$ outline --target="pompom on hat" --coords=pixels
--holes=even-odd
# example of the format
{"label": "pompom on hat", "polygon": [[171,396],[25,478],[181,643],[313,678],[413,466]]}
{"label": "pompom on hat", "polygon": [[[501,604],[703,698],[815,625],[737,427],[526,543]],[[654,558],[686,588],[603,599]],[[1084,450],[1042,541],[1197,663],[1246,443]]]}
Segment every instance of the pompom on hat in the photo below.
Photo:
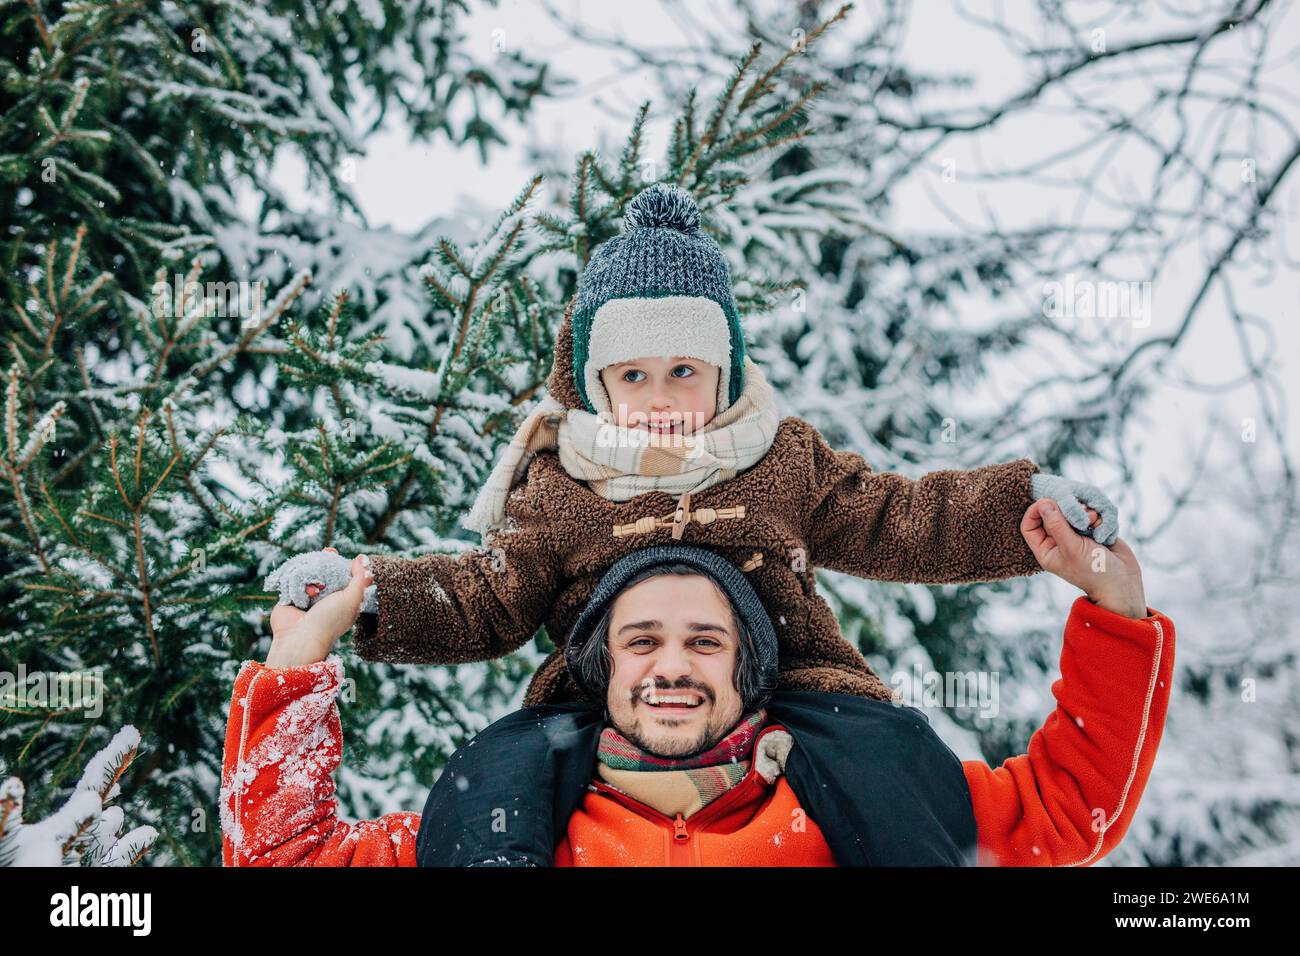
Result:
{"label": "pompom on hat", "polygon": [[689,356],[715,365],[720,369],[716,414],[732,405],[743,391],[744,343],[733,293],[729,268],[717,242],[701,231],[698,205],[688,192],[671,183],[655,183],[634,197],[624,212],[624,231],[598,246],[578,282],[572,320],[574,377],[577,390],[589,412],[611,414],[613,410],[599,372],[610,365],[649,356]]}

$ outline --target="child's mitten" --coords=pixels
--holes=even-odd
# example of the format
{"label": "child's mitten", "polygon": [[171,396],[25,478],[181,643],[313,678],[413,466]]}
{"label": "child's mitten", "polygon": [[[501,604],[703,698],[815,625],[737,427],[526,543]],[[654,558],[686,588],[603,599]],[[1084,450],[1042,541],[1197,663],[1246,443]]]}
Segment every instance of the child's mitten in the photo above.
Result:
{"label": "child's mitten", "polygon": [[[1032,493],[1036,499],[1049,498],[1055,501],[1070,525],[1079,533],[1090,536],[1099,543],[1108,547],[1114,544],[1118,531],[1118,509],[1097,487],[1055,475],[1037,473],[1031,476]],[[1089,527],[1090,520],[1084,509],[1084,504],[1100,514],[1101,522],[1095,529]]]}
{"label": "child's mitten", "polygon": [[[322,550],[297,555],[287,560],[265,578],[264,587],[278,590],[281,604],[292,604],[302,610],[307,610],[322,597],[346,587],[351,579],[351,561],[336,552]],[[377,613],[376,587],[373,583],[365,588],[361,613]],[[306,586],[313,583],[321,585],[322,589],[314,598],[308,595]],[[363,556],[368,568],[370,562]]]}

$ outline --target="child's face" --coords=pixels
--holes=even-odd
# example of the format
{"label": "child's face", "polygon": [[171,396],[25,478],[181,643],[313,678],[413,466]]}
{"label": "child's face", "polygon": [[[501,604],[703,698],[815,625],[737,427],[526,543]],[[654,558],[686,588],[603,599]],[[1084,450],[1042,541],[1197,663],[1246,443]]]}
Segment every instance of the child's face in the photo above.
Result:
{"label": "child's face", "polygon": [[644,357],[606,367],[600,373],[619,426],[638,427],[657,433],[689,434],[698,431],[715,416],[720,369],[716,366],[698,359],[683,357]]}

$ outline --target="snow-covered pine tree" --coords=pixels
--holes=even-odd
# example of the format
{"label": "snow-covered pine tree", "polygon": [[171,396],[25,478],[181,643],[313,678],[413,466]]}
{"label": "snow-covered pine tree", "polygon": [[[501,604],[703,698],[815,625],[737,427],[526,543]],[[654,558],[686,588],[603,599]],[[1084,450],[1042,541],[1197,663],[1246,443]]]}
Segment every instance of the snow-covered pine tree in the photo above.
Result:
{"label": "snow-covered pine tree", "polygon": [[[303,222],[283,195],[268,184],[273,162],[290,146],[305,164],[311,187],[358,215],[348,164],[364,152],[364,137],[396,113],[422,139],[440,136],[474,147],[483,155],[505,135],[493,112],[523,117],[536,99],[554,91],[547,67],[510,50],[477,59],[458,22],[466,8],[461,0],[416,0],[400,4],[218,1],[179,5],[132,0],[111,4],[59,0],[39,4],[0,0],[6,29],[0,35],[0,221],[6,224],[12,270],[38,265],[37,247],[55,230],[84,220],[91,225],[86,251],[94,263],[109,265],[128,289],[148,286],[162,252],[211,237],[225,260],[217,272],[241,279],[262,273],[263,258],[290,253]],[[240,201],[254,197],[257,211],[251,220]],[[317,270],[318,278],[332,288],[336,277]]]}
{"label": "snow-covered pine tree", "polygon": [[[211,2],[185,4],[0,1],[0,226],[4,255],[0,284],[6,423],[1,521],[0,666],[7,675],[104,667],[106,712],[96,719],[41,704],[0,709],[0,769],[42,784],[27,793],[28,816],[54,810],[76,754],[130,719],[158,744],[132,765],[123,793],[161,833],[150,862],[217,862],[220,854],[215,812],[223,714],[233,670],[264,628],[264,614],[244,595],[263,578],[249,549],[267,537],[277,502],[254,499],[240,469],[262,476],[275,464],[253,451],[218,464],[221,450],[258,438],[250,423],[302,422],[312,415],[291,388],[269,404],[276,355],[286,350],[273,325],[307,288],[309,267],[327,288],[345,286],[381,320],[411,323],[415,298],[405,274],[417,248],[404,237],[368,230],[351,194],[349,168],[383,119],[398,114],[423,138],[445,137],[484,154],[507,133],[501,117],[520,116],[556,85],[543,65],[506,50],[481,58],[462,38],[460,0],[418,0],[408,4]],[[299,156],[317,193],[331,200],[332,213],[303,214],[270,185],[272,167],[288,150]]]}
{"label": "snow-covered pine tree", "polygon": [[[40,813],[56,798],[76,755],[129,720],[145,728],[148,739],[161,742],[134,764],[126,788],[175,860],[199,859],[213,851],[210,817],[223,739],[220,719],[235,666],[251,639],[250,604],[240,593],[249,580],[248,541],[266,535],[276,503],[233,500],[212,467],[232,428],[211,421],[211,409],[221,406],[221,378],[215,371],[258,342],[308,286],[305,274],[264,305],[233,342],[216,332],[215,300],[201,293],[199,265],[192,265],[178,314],[170,314],[157,299],[156,310],[118,289],[119,308],[134,308],[130,351],[106,362],[90,339],[89,326],[102,315],[107,284],[103,274],[90,274],[81,254],[85,226],[61,250],[51,244],[45,265],[33,279],[9,344],[4,406],[4,521],[0,538],[16,566],[5,577],[15,594],[7,606],[0,656],[20,698],[6,704],[0,729],[5,768],[44,785],[31,812]],[[93,709],[25,693],[25,682],[70,674],[98,674],[101,705]]]}
{"label": "snow-covered pine tree", "polygon": [[23,821],[26,789],[18,776],[0,780],[0,866],[86,866],[121,867],[137,864],[154,843],[158,832],[151,826],[140,826],[118,836],[125,817],[121,806],[107,804],[121,794],[120,782],[140,746],[139,732],[130,724],[121,728],[104,748],[91,757],[71,794],[57,811],[42,819]]}

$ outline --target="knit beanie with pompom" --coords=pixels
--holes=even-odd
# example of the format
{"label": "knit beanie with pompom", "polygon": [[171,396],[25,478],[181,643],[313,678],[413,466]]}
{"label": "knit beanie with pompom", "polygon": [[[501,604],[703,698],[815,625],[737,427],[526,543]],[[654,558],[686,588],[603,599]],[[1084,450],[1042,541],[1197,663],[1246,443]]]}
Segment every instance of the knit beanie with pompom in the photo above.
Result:
{"label": "knit beanie with pompom", "polygon": [[670,183],[655,183],[635,196],[624,212],[624,231],[597,247],[578,282],[572,325],[574,349],[573,364],[576,387],[589,412],[613,414],[599,371],[614,364],[650,356],[695,358],[720,367],[716,415],[736,401],[743,389],[744,341],[735,304],[729,268],[716,241],[701,232],[698,205],[688,192]]}

